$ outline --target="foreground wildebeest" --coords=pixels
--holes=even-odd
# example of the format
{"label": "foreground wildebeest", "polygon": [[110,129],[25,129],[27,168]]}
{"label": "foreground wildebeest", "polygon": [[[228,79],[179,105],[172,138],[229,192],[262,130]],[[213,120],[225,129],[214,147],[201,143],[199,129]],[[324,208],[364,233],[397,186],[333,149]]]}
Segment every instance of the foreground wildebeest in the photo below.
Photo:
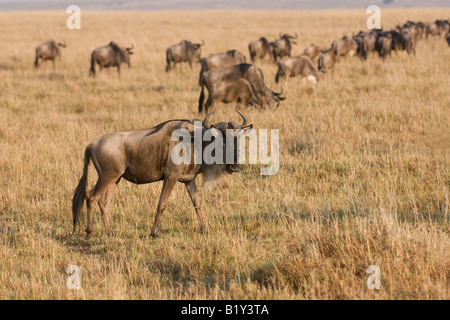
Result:
{"label": "foreground wildebeest", "polygon": [[65,48],[67,44],[63,43],[58,43],[52,40],[50,40],[46,42],[41,44],[37,47],[36,46],[35,55],[35,62],[34,64],[37,69],[39,66],[39,58],[43,61],[51,60],[53,64],[53,70],[55,67],[55,62],[56,58],[62,59],[61,58],[61,49],[59,48]]}
{"label": "foreground wildebeest", "polygon": [[263,59],[268,55],[270,59],[271,57],[272,59],[272,49],[273,49],[271,45],[265,37],[261,37],[260,39],[253,41],[248,45],[250,57],[252,62],[254,62],[256,58],[257,59]]}
{"label": "foreground wildebeest", "polygon": [[277,59],[281,59],[285,57],[289,57],[291,56],[292,43],[296,44],[293,40],[291,44],[291,39],[295,39],[299,37],[298,36],[296,32],[295,36],[293,36],[286,34],[280,35],[280,38],[272,43],[271,44],[273,47],[273,57],[274,61],[277,61]]}
{"label": "foreground wildebeest", "polygon": [[347,55],[351,57],[356,54],[358,47],[358,45],[354,39],[350,38],[347,36],[343,36],[343,38],[333,41],[332,45],[331,46],[334,50],[337,57],[342,56],[347,56]]}
{"label": "foreground wildebeest", "polygon": [[328,50],[322,50],[322,51],[319,56],[318,61],[318,70],[323,73],[324,73],[330,70],[333,70],[334,67],[336,62],[336,56],[333,48],[329,48]]}
{"label": "foreground wildebeest", "polygon": [[317,45],[311,44],[310,46],[306,47],[303,53],[303,55],[307,56],[312,60],[313,60],[317,57],[318,57],[321,51],[319,47]]}
{"label": "foreground wildebeest", "polygon": [[172,67],[172,63],[174,68],[177,63],[187,62],[192,70],[192,62],[196,62],[200,59],[201,53],[201,46],[205,44],[203,40],[202,43],[193,43],[187,40],[184,40],[179,43],[171,46],[166,50],[166,61],[167,63],[166,68],[166,72],[170,71]]}
{"label": "foreground wildebeest", "polygon": [[319,72],[315,67],[312,61],[309,57],[305,56],[291,57],[285,58],[278,62],[277,61],[278,69],[275,79],[275,82],[278,83],[280,78],[285,79],[286,83],[289,77],[301,76],[303,78],[307,77],[311,81],[315,84],[320,78],[323,72]]}
{"label": "foreground wildebeest", "polygon": [[[86,236],[89,237],[93,231],[93,223],[92,216],[95,203],[99,205],[103,218],[106,234],[110,235],[109,214],[111,200],[117,185],[122,178],[136,184],[142,184],[160,181],[164,181],[151,233],[151,237],[157,237],[157,229],[161,215],[166,207],[171,192],[177,181],[184,183],[193,203],[202,233],[207,232],[201,216],[199,196],[196,188],[195,179],[198,174],[202,172],[204,184],[214,185],[215,181],[224,173],[232,174],[241,171],[237,159],[237,148],[235,143],[233,148],[225,148],[228,141],[227,135],[234,134],[226,129],[233,129],[235,137],[247,129],[251,129],[253,125],[247,125],[247,118],[238,111],[244,121],[240,126],[232,122],[220,122],[213,125],[208,125],[209,113],[203,121],[201,128],[195,128],[193,122],[188,120],[170,120],[162,123],[150,129],[111,133],[106,134],[90,143],[85,150],[83,173],[74,194],[72,206],[74,234],[77,230],[77,226],[80,222],[80,216],[84,201],[86,198],[87,210],[87,221]],[[223,159],[222,164],[217,163],[207,164],[203,160],[201,164],[194,164],[194,151],[191,152],[190,164],[181,163],[176,165],[173,161],[172,156],[173,148],[181,142],[172,140],[172,135],[176,129],[183,129],[191,135],[191,143],[187,147],[194,149],[193,139],[196,135],[194,128],[202,133],[213,128],[221,130],[223,139]],[[88,177],[88,167],[91,160],[98,174],[98,179],[94,187],[86,192]],[[226,163],[227,156],[226,152],[233,152],[234,164]],[[202,155],[204,149],[212,142],[203,140],[201,147]]]}
{"label": "foreground wildebeest", "polygon": [[247,62],[245,56],[240,52],[236,50],[229,50],[229,51],[218,53],[211,54],[207,56],[200,59],[201,67],[199,79],[200,86],[202,81],[202,76],[205,72],[210,70],[222,68],[239,64]]}
{"label": "foreground wildebeest", "polygon": [[132,50],[135,46],[133,45],[127,48],[123,47],[119,47],[116,43],[111,42],[107,45],[102,47],[97,48],[92,52],[91,57],[91,62],[90,75],[94,77],[96,73],[95,68],[95,64],[99,64],[100,71],[104,68],[117,67],[118,74],[120,78],[120,67],[122,63],[126,63],[130,68],[130,55],[133,54]]}
{"label": "foreground wildebeest", "polygon": [[[202,112],[205,95],[204,90],[205,86],[208,91],[208,98],[205,104],[205,110],[213,109],[218,98],[225,102],[232,102],[229,98],[224,101],[222,97],[226,95],[227,89],[229,92],[233,88],[239,88],[243,83],[239,85],[231,84],[240,79],[244,79],[248,82],[250,86],[243,89],[244,93],[240,91],[238,92],[245,95],[250,90],[256,99],[252,98],[252,100],[257,100],[260,107],[265,109],[268,108],[277,108],[280,102],[285,99],[280,93],[273,92],[265,83],[262,71],[256,67],[246,63],[224,68],[207,71],[202,78],[201,88],[202,87],[199,99],[199,112]],[[236,98],[240,97],[234,94],[232,95]]]}

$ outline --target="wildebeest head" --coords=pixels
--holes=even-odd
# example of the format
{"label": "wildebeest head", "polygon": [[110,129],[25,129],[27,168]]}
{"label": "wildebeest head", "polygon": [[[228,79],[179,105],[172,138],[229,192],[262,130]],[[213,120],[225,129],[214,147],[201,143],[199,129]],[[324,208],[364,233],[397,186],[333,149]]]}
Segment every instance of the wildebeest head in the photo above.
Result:
{"label": "wildebeest head", "polygon": [[192,53],[193,61],[195,61],[196,62],[200,60],[201,56],[201,48],[204,44],[205,43],[203,39],[202,42],[203,43],[190,43],[192,49],[191,55]]}
{"label": "wildebeest head", "polygon": [[[234,122],[220,122],[213,124],[209,124],[209,119],[212,114],[212,112],[207,115],[203,121],[203,127],[207,130],[211,130],[211,134],[215,137],[220,133],[222,137],[223,149],[223,155],[222,164],[218,164],[216,163],[211,165],[203,164],[202,168],[203,176],[203,187],[207,190],[212,188],[216,183],[219,177],[224,173],[233,174],[237,173],[241,170],[241,166],[239,163],[239,149],[238,140],[240,136],[246,133],[253,128],[253,125],[248,123],[247,117],[237,110],[235,111],[241,116],[243,121],[241,125]],[[210,143],[206,142],[206,144],[212,143],[213,138]],[[232,141],[232,145],[228,144]],[[234,159],[231,161],[228,159]]]}
{"label": "wildebeest head", "polygon": [[134,53],[132,51],[134,47],[132,43],[131,47],[121,48],[115,43],[110,41],[109,46],[111,47],[115,54],[116,63],[120,64],[121,63],[126,63],[130,68],[130,55]]}

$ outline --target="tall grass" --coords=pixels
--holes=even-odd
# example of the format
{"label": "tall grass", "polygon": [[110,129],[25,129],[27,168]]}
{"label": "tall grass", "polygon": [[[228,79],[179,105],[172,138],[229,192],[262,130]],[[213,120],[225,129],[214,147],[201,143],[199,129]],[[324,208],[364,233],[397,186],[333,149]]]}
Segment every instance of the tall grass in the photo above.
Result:
{"label": "tall grass", "polygon": [[[236,49],[246,54],[249,41],[264,35],[272,40],[281,32],[300,34],[292,54],[299,55],[310,42],[327,48],[334,39],[363,30],[368,16],[363,10],[331,11],[82,12],[81,30],[68,30],[65,26],[66,12],[0,13],[0,181],[0,299],[393,299],[449,299],[449,260],[450,111],[449,77],[450,49],[441,37],[418,41],[415,58],[401,52],[383,61],[373,55],[365,62],[355,58],[340,59],[333,74],[327,74],[315,88],[296,78],[289,79],[285,102],[275,111],[245,110],[246,115],[256,128],[280,129],[280,170],[275,176],[261,177],[258,166],[247,166],[239,176],[226,177],[220,188],[201,194],[205,221],[210,231],[208,236],[201,235],[190,200],[182,184],[174,189],[160,226],[161,238],[154,240],[149,236],[162,183],[136,186],[122,181],[113,199],[111,225],[114,235],[106,238],[97,208],[94,218],[94,234],[90,240],[71,235],[71,196],[81,175],[84,146],[106,132],[148,128],[171,118],[197,118],[199,65],[165,74],[165,48],[184,39],[205,40],[203,54]],[[123,45],[136,44],[130,69],[123,68],[120,80],[115,70],[105,70],[94,79],[88,77],[91,50],[113,40]],[[449,17],[449,10],[436,9],[382,10],[383,28],[390,28],[409,19],[427,22]],[[36,71],[33,66],[35,46],[51,38],[68,43],[54,71],[50,63]],[[82,268],[82,290],[67,290],[65,269],[72,263]],[[382,289],[370,291],[366,285],[368,265],[380,266]],[[219,105],[213,121],[239,121],[233,105]],[[268,84],[278,91],[274,81],[276,67],[270,62],[258,62]],[[92,167],[89,176],[91,186],[96,180]]]}

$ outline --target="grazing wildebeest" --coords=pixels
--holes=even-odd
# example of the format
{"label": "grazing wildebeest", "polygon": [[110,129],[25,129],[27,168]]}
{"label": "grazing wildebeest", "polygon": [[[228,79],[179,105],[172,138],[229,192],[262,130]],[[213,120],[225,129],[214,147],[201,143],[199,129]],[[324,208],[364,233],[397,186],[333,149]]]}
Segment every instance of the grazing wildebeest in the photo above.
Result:
{"label": "grazing wildebeest", "polygon": [[393,37],[391,32],[380,32],[378,35],[376,42],[375,49],[378,53],[380,57],[384,60],[386,56],[391,54]]}
{"label": "grazing wildebeest", "polygon": [[[211,125],[207,122],[211,114],[206,115],[201,128],[195,128],[193,121],[185,120],[170,120],[162,123],[150,129],[108,133],[90,143],[85,150],[83,173],[74,193],[72,205],[73,221],[73,232],[77,232],[77,226],[80,222],[80,216],[84,201],[86,198],[87,210],[87,220],[86,237],[90,236],[93,231],[93,223],[92,216],[95,203],[99,205],[103,218],[106,234],[110,234],[109,216],[110,204],[116,187],[122,178],[136,184],[141,184],[164,181],[151,233],[151,237],[157,237],[157,229],[161,215],[166,207],[171,192],[177,181],[184,183],[193,203],[202,233],[206,232],[206,227],[201,216],[199,196],[196,188],[195,179],[198,174],[202,173],[204,186],[214,185],[216,180],[224,173],[232,174],[241,171],[237,159],[238,148],[225,148],[229,138],[225,139],[226,135],[233,134],[226,129],[238,130],[235,134],[245,133],[246,129],[251,129],[252,125],[247,125],[247,118],[238,111],[243,120],[242,124],[238,125],[233,122],[221,122]],[[201,164],[195,164],[194,159],[194,130],[199,130],[202,134],[213,127],[223,133],[223,164],[216,163],[208,164],[203,160]],[[191,134],[191,143],[187,148],[191,148],[190,164],[183,163],[177,164],[173,162],[172,154],[173,148],[181,142],[172,140],[172,135],[176,129],[185,129]],[[91,160],[98,174],[98,179],[94,187],[86,192],[88,177],[88,167]],[[226,163],[227,152],[233,152],[234,164]],[[201,153],[212,142],[203,141],[201,145]]]}
{"label": "grazing wildebeest", "polygon": [[123,47],[119,47],[116,43],[111,42],[107,45],[102,47],[97,48],[92,52],[91,57],[91,61],[90,76],[95,76],[96,73],[95,68],[95,64],[99,64],[100,71],[104,68],[117,67],[118,74],[120,78],[120,67],[122,63],[127,64],[130,68],[130,55],[133,54],[132,50],[135,46],[133,45],[127,48]]}
{"label": "grazing wildebeest", "polygon": [[344,36],[342,37],[344,38],[333,41],[332,45],[331,46],[334,50],[337,57],[341,56],[345,56],[347,55],[351,57],[356,54],[358,47],[358,45],[354,39],[347,37],[349,36]]}
{"label": "grazing wildebeest", "polygon": [[[217,97],[222,97],[223,88],[227,88],[227,85],[223,85],[222,82],[233,82],[243,78],[249,82],[251,90],[256,98],[258,106],[264,109],[268,108],[277,108],[280,102],[286,98],[280,96],[282,92],[278,93],[274,92],[265,84],[263,75],[261,70],[250,64],[245,63],[238,65],[207,71],[202,78],[201,88],[202,87],[199,99],[199,112],[202,112],[204,99],[205,98],[204,89],[206,87],[208,91],[208,98],[205,104],[205,109],[207,113],[210,108],[214,109]],[[228,98],[226,102],[230,102]],[[220,92],[217,95],[216,92]]]}
{"label": "grazing wildebeest", "polygon": [[[218,82],[217,84],[211,87],[210,93],[212,101],[219,101],[225,103],[230,103],[236,101],[236,108],[239,109],[241,105],[248,106],[250,105],[255,106],[260,106],[258,96],[255,89],[251,83],[247,79],[242,78],[235,80],[227,80]],[[210,106],[210,111],[214,111],[214,103]]]}
{"label": "grazing wildebeest", "polygon": [[295,36],[293,36],[286,34],[280,35],[280,38],[272,43],[271,43],[273,47],[273,57],[274,61],[277,61],[277,59],[281,59],[285,57],[289,57],[291,56],[292,43],[296,44],[293,40],[291,44],[291,39],[295,39],[299,37],[298,36],[296,32]]}
{"label": "grazing wildebeest", "polygon": [[37,69],[39,66],[39,58],[43,61],[51,60],[53,64],[53,69],[55,69],[55,64],[56,58],[62,59],[61,58],[61,51],[60,47],[65,49],[66,45],[65,43],[58,43],[52,40],[50,40],[46,42],[41,44],[37,47],[36,46],[35,55],[35,62],[34,64]]}
{"label": "grazing wildebeest", "polygon": [[268,54],[269,58],[272,58],[272,47],[268,41],[265,37],[261,37],[260,39],[253,41],[248,45],[250,57],[252,62],[254,62],[256,58],[257,59],[264,59]]}
{"label": "grazing wildebeest", "polygon": [[[196,62],[200,59],[201,53],[201,46],[205,44],[203,40],[202,43],[192,43],[188,40],[184,40],[179,43],[171,46],[166,50],[166,60],[167,64],[166,67],[166,72],[170,71],[172,67],[171,65],[173,62],[173,68],[178,63],[187,62],[192,70],[192,62]],[[181,63],[180,66],[181,69]]]}
{"label": "grazing wildebeest", "polygon": [[231,50],[219,53],[211,54],[207,56],[200,59],[201,67],[199,79],[199,84],[201,85],[202,80],[202,75],[207,71],[235,65],[247,62],[246,61],[246,57],[240,52],[236,50]]}
{"label": "grazing wildebeest", "polygon": [[306,47],[303,53],[303,55],[307,56],[312,60],[313,60],[317,57],[318,57],[321,51],[319,47],[317,45],[311,44],[310,46]]}
{"label": "grazing wildebeest", "polygon": [[329,48],[328,50],[322,50],[322,51],[319,56],[318,61],[318,70],[323,73],[324,73],[330,70],[333,70],[336,62],[336,56],[333,48]]}
{"label": "grazing wildebeest", "polygon": [[289,77],[301,76],[302,78],[306,77],[315,84],[319,80],[322,73],[317,70],[314,65],[312,61],[309,57],[305,56],[299,56],[297,57],[287,57],[278,62],[277,61],[278,69],[275,79],[275,82],[278,83],[281,78],[285,79],[286,83]]}

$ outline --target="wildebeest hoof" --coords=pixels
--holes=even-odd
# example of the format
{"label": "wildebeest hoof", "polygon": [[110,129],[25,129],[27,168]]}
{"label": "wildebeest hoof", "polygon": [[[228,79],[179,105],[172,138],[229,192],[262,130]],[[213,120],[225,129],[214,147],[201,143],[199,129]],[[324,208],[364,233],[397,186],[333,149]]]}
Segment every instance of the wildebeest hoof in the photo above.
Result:
{"label": "wildebeest hoof", "polygon": [[155,239],[159,238],[159,235],[156,233],[152,233],[151,236],[154,240]]}

